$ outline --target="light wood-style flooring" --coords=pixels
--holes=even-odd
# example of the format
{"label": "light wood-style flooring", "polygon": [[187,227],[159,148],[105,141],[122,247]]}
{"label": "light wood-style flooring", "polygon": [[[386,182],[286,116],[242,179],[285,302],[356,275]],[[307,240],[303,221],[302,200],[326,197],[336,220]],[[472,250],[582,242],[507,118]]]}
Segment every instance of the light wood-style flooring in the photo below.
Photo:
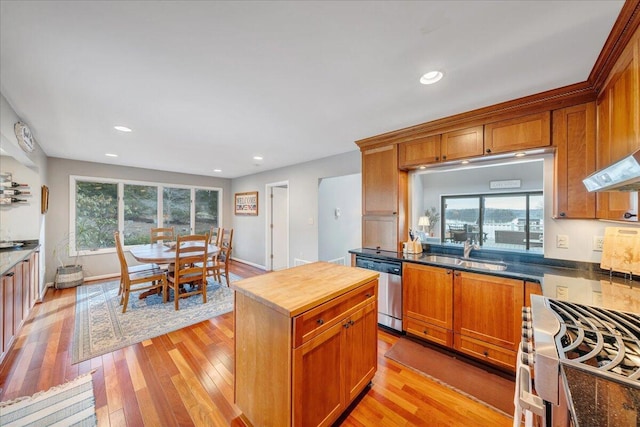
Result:
{"label": "light wood-style flooring", "polygon": [[[162,336],[133,345],[74,365],[70,364],[75,312],[75,289],[55,290],[49,289],[43,303],[36,305],[9,354],[0,368],[0,401],[31,394],[65,382],[92,370],[98,422],[102,426],[243,426],[238,410],[233,403],[233,314],[229,313]],[[348,426],[511,426],[513,420],[384,357],[384,355],[399,337],[381,329],[378,342],[378,370],[372,384],[337,425]],[[233,261],[231,271],[243,278],[265,273],[261,270]]]}

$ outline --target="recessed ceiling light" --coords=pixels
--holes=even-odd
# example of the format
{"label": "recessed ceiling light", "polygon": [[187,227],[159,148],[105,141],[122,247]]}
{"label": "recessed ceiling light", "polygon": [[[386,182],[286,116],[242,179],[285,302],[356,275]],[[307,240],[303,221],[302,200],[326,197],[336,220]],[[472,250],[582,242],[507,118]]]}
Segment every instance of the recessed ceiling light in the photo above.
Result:
{"label": "recessed ceiling light", "polygon": [[460,164],[469,164],[469,160],[464,160],[460,162],[462,163]]}
{"label": "recessed ceiling light", "polygon": [[255,155],[254,157],[253,155],[253,160],[257,160],[258,161],[263,160],[263,157],[260,155]]}
{"label": "recessed ceiling light", "polygon": [[420,166],[419,169],[422,170],[426,169],[426,166]]}
{"label": "recessed ceiling light", "polygon": [[515,157],[522,157],[526,156],[526,153],[524,152],[517,152],[519,153],[515,153]]}
{"label": "recessed ceiling light", "polygon": [[214,169],[213,171],[217,173],[219,173],[223,171],[220,169]]}
{"label": "recessed ceiling light", "polygon": [[442,79],[443,75],[443,73],[439,71],[433,71],[425,73],[420,79],[420,83],[426,85],[434,84],[435,83]]}
{"label": "recessed ceiling light", "polygon": [[122,132],[132,132],[132,129],[129,128],[125,126],[116,125],[118,126],[114,126],[115,129]]}
{"label": "recessed ceiling light", "polygon": [[105,156],[110,157],[118,157],[118,155],[116,154],[110,153],[106,153]]}

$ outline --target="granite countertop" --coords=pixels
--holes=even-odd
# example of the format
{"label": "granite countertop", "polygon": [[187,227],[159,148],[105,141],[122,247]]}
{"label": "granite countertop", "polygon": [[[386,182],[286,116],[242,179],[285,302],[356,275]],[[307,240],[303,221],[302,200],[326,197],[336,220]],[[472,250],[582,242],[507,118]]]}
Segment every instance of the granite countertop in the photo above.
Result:
{"label": "granite countertop", "polygon": [[18,249],[13,249],[5,251],[0,251],[0,275],[4,275],[6,273],[18,263],[23,260],[29,257],[35,250],[39,249],[39,244],[36,243],[35,245],[25,245],[25,247]]}
{"label": "granite countertop", "polygon": [[367,249],[352,249],[349,253],[380,259],[416,263],[497,276],[524,280],[541,284],[543,296],[588,305],[598,306],[625,311],[640,312],[640,277],[633,276],[633,280],[620,274],[610,275],[608,271],[600,269],[599,264],[551,259],[547,259],[539,254],[511,253],[504,251],[481,250],[473,252],[471,258],[504,263],[507,268],[503,271],[489,271],[437,263],[428,261],[429,255],[438,254],[462,258],[462,249],[444,246],[432,246],[431,250],[420,254],[408,254]]}

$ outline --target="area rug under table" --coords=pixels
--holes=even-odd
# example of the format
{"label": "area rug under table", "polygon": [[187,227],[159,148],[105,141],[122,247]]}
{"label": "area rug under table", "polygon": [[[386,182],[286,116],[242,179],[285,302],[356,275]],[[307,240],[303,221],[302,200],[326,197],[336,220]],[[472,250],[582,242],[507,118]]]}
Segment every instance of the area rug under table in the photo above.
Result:
{"label": "area rug under table", "polygon": [[95,401],[91,374],[88,373],[66,383],[38,393],[32,396],[22,397],[6,402],[0,402],[0,425],[4,427],[43,426],[93,426],[97,425],[95,409]]}
{"label": "area rug under table", "polygon": [[515,391],[515,382],[508,374],[504,374],[497,371],[493,372],[465,361],[460,358],[445,353],[407,338],[400,338],[387,352],[385,356],[424,375],[433,380],[503,413],[508,416],[513,416],[514,408],[513,399]]}
{"label": "area rug under table", "polygon": [[[76,312],[72,363],[77,363],[152,338],[180,329],[233,310],[233,291],[226,286],[209,279],[207,289],[207,302],[203,304],[201,294],[179,299],[179,311],[174,310],[173,292],[169,291],[170,301],[163,304],[161,295],[151,295],[142,299],[138,298],[140,292],[131,292],[127,311],[123,313],[118,294],[119,284],[118,280],[96,284],[79,286],[76,290]],[[231,282],[241,279],[236,275],[230,274]]]}

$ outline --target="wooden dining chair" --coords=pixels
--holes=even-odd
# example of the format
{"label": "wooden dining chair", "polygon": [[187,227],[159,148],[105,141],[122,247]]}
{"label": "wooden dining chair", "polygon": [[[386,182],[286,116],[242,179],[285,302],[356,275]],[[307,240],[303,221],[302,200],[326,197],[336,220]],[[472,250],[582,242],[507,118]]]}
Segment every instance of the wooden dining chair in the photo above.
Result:
{"label": "wooden dining chair", "polygon": [[157,264],[146,264],[129,267],[122,246],[120,236],[118,230],[114,234],[115,243],[121,269],[120,278],[120,290],[119,294],[121,294],[120,304],[123,305],[122,312],[125,313],[127,308],[130,294],[133,291],[147,290],[156,289],[162,293],[163,297],[163,302],[167,302],[167,282],[165,273]]}
{"label": "wooden dining chair", "polygon": [[229,276],[229,266],[231,258],[233,237],[234,229],[223,230],[221,241],[218,246],[220,250],[214,263],[210,268],[210,270],[213,274],[215,280],[222,284],[222,276],[226,277],[227,287],[230,283]]}
{"label": "wooden dining chair", "polygon": [[159,241],[175,241],[175,231],[173,227],[160,227],[156,228],[151,228],[151,243],[155,243]]}
{"label": "wooden dining chair", "polygon": [[[212,226],[210,229],[209,240],[210,245],[214,245],[219,248],[221,247],[221,243],[224,231],[224,228],[220,227],[216,227]],[[212,254],[210,252],[210,261],[207,262],[207,277],[215,277],[216,265],[220,252],[219,250]]]}
{"label": "wooden dining chair", "polygon": [[[197,294],[202,294],[203,299],[203,303],[206,303],[207,272],[206,265],[208,253],[209,234],[195,235],[178,236],[175,248],[176,252],[173,272],[169,271],[167,278],[174,292],[174,300],[175,310],[179,310],[179,299]],[[185,291],[187,283],[191,286],[190,291]]]}

